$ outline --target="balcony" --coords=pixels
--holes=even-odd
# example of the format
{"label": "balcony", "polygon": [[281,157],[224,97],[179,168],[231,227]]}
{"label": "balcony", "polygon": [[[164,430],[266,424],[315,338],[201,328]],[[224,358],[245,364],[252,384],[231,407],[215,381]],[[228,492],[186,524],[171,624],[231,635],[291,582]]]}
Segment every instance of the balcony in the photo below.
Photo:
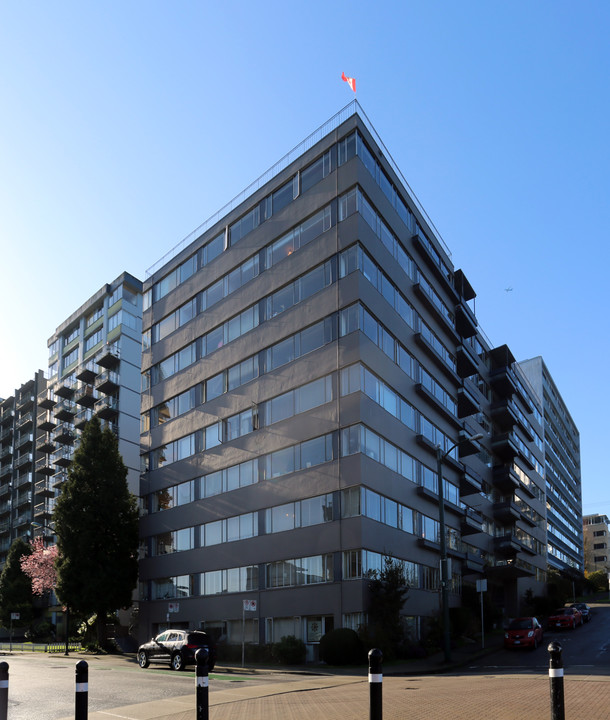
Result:
{"label": "balcony", "polygon": [[16,442],[15,447],[17,449],[22,449],[29,446],[33,445],[34,436],[30,433],[25,433],[20,436]]}
{"label": "balcony", "polygon": [[59,381],[59,383],[54,387],[55,395],[63,398],[68,399],[72,398],[74,391],[74,382],[72,377],[68,378]]}
{"label": "balcony", "polygon": [[11,464],[6,464],[8,465],[1,466],[0,469],[0,478],[6,477],[12,475],[12,469],[13,469]]}
{"label": "balcony", "polygon": [[519,477],[514,471],[512,463],[506,463],[508,464],[494,466],[493,471],[493,478],[494,486],[505,493],[514,492],[520,485]]}
{"label": "balcony", "polygon": [[11,495],[12,489],[12,485],[10,482],[6,482],[0,485],[0,499],[5,498]]}
{"label": "balcony", "polygon": [[14,467],[17,468],[22,467],[27,464],[33,462],[33,457],[32,453],[25,453],[18,457],[14,462]]}
{"label": "balcony", "polygon": [[54,442],[64,445],[73,444],[75,436],[74,431],[74,425],[67,423],[62,423],[58,425],[53,435]]}
{"label": "balcony", "polygon": [[30,527],[31,521],[31,517],[30,513],[22,513],[15,518],[13,524],[15,528],[26,526]]}
{"label": "balcony", "polygon": [[57,450],[52,457],[53,462],[57,467],[68,468],[72,461],[73,452],[73,448],[69,446],[66,446]]}
{"label": "balcony", "polygon": [[99,400],[95,404],[95,413],[100,419],[111,420],[117,417],[119,410],[118,411],[119,406],[118,399],[113,396],[108,396]]}
{"label": "balcony", "polygon": [[11,513],[12,509],[12,505],[13,504],[9,501],[11,500],[0,503],[0,516],[3,516]]}
{"label": "balcony", "polygon": [[512,499],[507,499],[493,504],[493,515],[496,520],[505,525],[511,524],[520,519],[521,514],[517,505]]}
{"label": "balcony", "polygon": [[1,449],[0,452],[0,460],[1,460],[8,457],[12,457],[13,453],[13,447],[11,446],[7,446]]}
{"label": "balcony", "polygon": [[15,413],[14,408],[6,408],[0,417],[0,425],[7,425],[8,423],[12,424],[14,419]]}
{"label": "balcony", "polygon": [[50,520],[53,514],[55,504],[54,499],[50,499],[38,504],[34,506],[34,516],[38,522],[43,522]]}
{"label": "balcony", "polygon": [[458,342],[458,337],[455,330],[454,319],[447,317],[443,311],[436,303],[433,297],[430,296],[426,290],[425,286],[420,283],[414,283],[413,288],[414,292],[423,303],[433,314],[442,326],[451,336],[454,342]]}
{"label": "balcony", "polygon": [[38,415],[37,420],[37,428],[46,432],[55,429],[56,423],[49,411],[44,411]]}
{"label": "balcony", "polygon": [[518,541],[513,533],[507,533],[503,535],[494,537],[494,551],[497,555],[502,557],[515,556],[521,549],[521,543]]}
{"label": "balcony", "polygon": [[465,469],[463,473],[461,473],[460,480],[460,495],[465,496],[475,494],[482,492],[483,484],[482,478],[475,472],[469,469]]}
{"label": "balcony", "polygon": [[61,399],[57,404],[54,409],[54,416],[57,420],[64,421],[71,421],[76,413],[76,405],[73,400],[67,399]]}
{"label": "balcony", "polygon": [[104,370],[96,379],[95,384],[98,391],[108,394],[114,393],[119,387],[119,375],[117,372],[110,370]]}
{"label": "balcony", "polygon": [[465,513],[461,520],[461,527],[460,527],[462,536],[464,536],[483,532],[483,518],[480,513],[470,508],[466,508]]}
{"label": "balcony", "polygon": [[106,345],[95,358],[95,360],[99,366],[109,369],[115,368],[120,363],[120,354],[118,348],[112,345]]}
{"label": "balcony", "polygon": [[56,471],[55,467],[51,464],[50,455],[45,455],[44,457],[37,460],[35,464],[35,472],[39,474],[49,476],[53,475]]}
{"label": "balcony", "polygon": [[18,488],[25,489],[31,487],[32,483],[33,476],[31,472],[28,472],[16,478],[14,482],[14,488]]}
{"label": "balcony", "polygon": [[458,435],[458,453],[460,458],[469,456],[478,453],[480,449],[478,442],[478,440],[472,441],[470,439],[475,433],[468,430],[461,430]]}
{"label": "balcony", "polygon": [[14,502],[14,508],[21,507],[25,505],[30,505],[32,501],[32,497],[31,492],[26,492],[18,495]]}
{"label": "balcony", "polygon": [[22,431],[33,423],[34,417],[32,412],[28,412],[20,417],[16,423],[16,427]]}
{"label": "balcony", "polygon": [[57,472],[56,472],[52,480],[52,488],[59,489],[67,479],[68,475],[66,470],[63,469]]}
{"label": "balcony", "polygon": [[22,396],[19,400],[17,404],[18,409],[22,412],[29,410],[34,404],[36,397],[31,393],[27,393]]}
{"label": "balcony", "polygon": [[76,378],[86,383],[92,383],[95,379],[99,371],[97,365],[93,360],[89,360],[79,368],[76,374]]}
{"label": "balcony", "polygon": [[489,377],[489,382],[492,387],[500,397],[512,397],[517,390],[517,384],[512,370],[507,367],[499,368],[491,371]]}
{"label": "balcony", "polygon": [[82,429],[88,421],[92,419],[94,415],[93,408],[83,408],[77,412],[74,423],[75,429]]}
{"label": "balcony", "polygon": [[35,496],[40,497],[55,497],[55,491],[49,478],[45,478],[45,479],[37,481],[35,484]]}
{"label": "balcony", "polygon": [[8,532],[11,527],[10,520],[6,519],[0,522],[0,534],[4,534]]}
{"label": "balcony", "polygon": [[470,392],[466,386],[458,387],[457,398],[458,417],[461,418],[467,417],[479,413],[481,410],[480,405],[474,394]]}
{"label": "balcony", "polygon": [[476,335],[478,323],[474,314],[474,313],[464,300],[455,305],[455,317],[456,329],[460,336],[464,338],[468,338]]}
{"label": "balcony", "polygon": [[45,409],[52,409],[56,403],[56,399],[54,394],[51,389],[47,388],[41,392],[38,396],[38,406]]}
{"label": "balcony", "polygon": [[477,372],[479,365],[478,357],[467,343],[463,343],[457,346],[456,353],[457,373],[462,378],[469,377]]}
{"label": "balcony", "polygon": [[488,576],[498,582],[513,580],[524,577],[531,577],[535,575],[536,571],[534,566],[519,558],[511,558],[507,559],[497,559],[493,565],[487,568],[487,572]]}
{"label": "balcony", "polygon": [[75,392],[74,400],[79,406],[92,408],[98,398],[98,396],[93,386],[85,383],[80,383]]}
{"label": "balcony", "polygon": [[505,461],[512,461],[515,456],[519,454],[519,449],[511,432],[506,432],[501,434],[493,436],[491,442],[492,450],[497,456]]}
{"label": "balcony", "polygon": [[13,430],[12,427],[8,427],[3,430],[0,434],[0,442],[4,442],[7,438],[12,437]]}
{"label": "balcony", "polygon": [[55,445],[50,434],[48,433],[39,440],[36,446],[37,452],[44,453],[52,453],[55,449]]}
{"label": "balcony", "polygon": [[504,398],[502,401],[492,403],[490,410],[492,419],[496,426],[505,431],[511,430],[514,426],[518,419],[517,412],[513,402],[509,398]]}

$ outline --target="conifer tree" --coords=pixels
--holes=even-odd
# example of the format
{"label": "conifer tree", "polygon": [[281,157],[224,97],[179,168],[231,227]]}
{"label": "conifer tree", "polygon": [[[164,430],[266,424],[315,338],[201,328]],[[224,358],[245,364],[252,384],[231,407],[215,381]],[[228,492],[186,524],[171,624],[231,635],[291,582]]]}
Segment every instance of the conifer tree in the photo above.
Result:
{"label": "conifer tree", "polygon": [[55,507],[54,518],[58,549],[56,594],[71,611],[84,614],[96,614],[98,625],[98,643],[103,644],[106,617],[108,613],[131,604],[133,590],[137,581],[138,530],[138,513],[136,500],[127,488],[127,471],[118,449],[118,439],[108,427],[102,429],[98,418],[93,418],[85,427]]}
{"label": "conifer tree", "polygon": [[20,613],[18,624],[22,626],[30,623],[33,617],[32,590],[32,584],[30,579],[22,570],[20,562],[22,557],[26,557],[32,554],[32,547],[21,538],[17,538],[12,543],[7,554],[7,558],[0,577],[0,625],[6,628],[10,628],[11,613]]}

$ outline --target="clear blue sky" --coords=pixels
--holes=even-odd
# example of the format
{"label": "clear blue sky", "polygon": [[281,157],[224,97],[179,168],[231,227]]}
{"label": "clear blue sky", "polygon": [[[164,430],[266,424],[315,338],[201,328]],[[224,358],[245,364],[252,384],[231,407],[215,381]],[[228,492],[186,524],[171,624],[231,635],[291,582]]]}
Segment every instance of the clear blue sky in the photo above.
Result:
{"label": "clear blue sky", "polygon": [[610,5],[606,2],[447,0],[384,2],[198,2],[6,0],[0,6],[0,265],[0,396],[7,396],[47,363],[46,341],[58,324],[104,284],[126,270],[143,279],[148,267],[354,97],[339,75],[356,76],[359,101],[451,249],[455,266],[463,268],[477,292],[478,320],[494,344],[508,343],[519,360],[542,354],[581,432],[584,512],[610,512],[607,439],[609,331],[608,308],[609,147]]}

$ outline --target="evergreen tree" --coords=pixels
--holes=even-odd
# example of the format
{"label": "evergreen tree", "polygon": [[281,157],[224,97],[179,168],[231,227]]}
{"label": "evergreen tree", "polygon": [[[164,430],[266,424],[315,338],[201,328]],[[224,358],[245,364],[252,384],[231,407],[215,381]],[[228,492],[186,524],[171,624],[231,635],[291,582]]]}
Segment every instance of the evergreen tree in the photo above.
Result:
{"label": "evergreen tree", "polygon": [[127,471],[118,449],[118,439],[108,427],[102,430],[99,420],[95,417],[85,427],[55,507],[54,518],[58,549],[56,593],[62,602],[72,611],[84,614],[97,614],[98,640],[103,645],[105,621],[108,613],[131,604],[133,590],[137,581],[138,530],[138,513],[136,500],[127,488]]}
{"label": "evergreen tree", "polygon": [[401,616],[401,611],[407,599],[409,588],[402,562],[385,555],[382,570],[373,572],[368,584],[369,594],[368,614],[369,618],[369,626],[368,631],[370,636],[382,650],[385,658],[390,659],[399,655],[401,646],[406,637]]}
{"label": "evergreen tree", "polygon": [[17,612],[21,615],[19,621],[14,621],[13,625],[17,624],[21,626],[29,624],[33,618],[32,589],[31,579],[22,571],[20,562],[22,557],[26,557],[32,554],[32,547],[21,538],[17,538],[10,546],[5,564],[0,577],[0,625],[6,628],[10,628],[11,618],[11,613]]}

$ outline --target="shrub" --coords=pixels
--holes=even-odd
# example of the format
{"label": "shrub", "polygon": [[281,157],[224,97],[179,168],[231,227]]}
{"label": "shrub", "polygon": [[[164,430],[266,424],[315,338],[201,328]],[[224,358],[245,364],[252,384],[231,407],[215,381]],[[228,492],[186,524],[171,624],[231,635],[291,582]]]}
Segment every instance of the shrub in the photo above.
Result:
{"label": "shrub", "polygon": [[294,636],[285,636],[277,643],[273,644],[272,649],[272,656],[279,664],[286,665],[293,665],[305,663],[306,649],[304,642]]}
{"label": "shrub", "polygon": [[320,659],[330,665],[345,665],[358,664],[365,661],[364,651],[362,643],[356,632],[348,628],[339,628],[326,633],[322,638],[320,642]]}

